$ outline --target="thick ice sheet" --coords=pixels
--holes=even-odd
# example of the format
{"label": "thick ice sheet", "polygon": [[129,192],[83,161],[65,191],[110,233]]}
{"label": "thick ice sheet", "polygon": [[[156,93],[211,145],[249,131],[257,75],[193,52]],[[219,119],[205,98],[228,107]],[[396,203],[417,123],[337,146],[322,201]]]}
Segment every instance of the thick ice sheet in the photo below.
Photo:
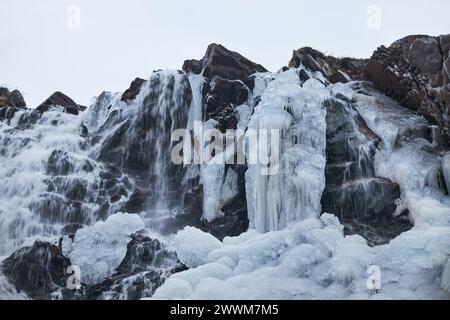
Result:
{"label": "thick ice sheet", "polygon": [[69,258],[72,264],[78,266],[81,272],[81,282],[88,284],[93,284],[98,283],[106,279],[113,274],[124,258],[127,251],[127,245],[130,239],[130,235],[145,228],[144,222],[139,215],[133,214],[118,213],[111,216],[105,221],[98,222],[90,227],[86,227],[77,231],[73,244],[66,241],[63,250],[63,254]]}

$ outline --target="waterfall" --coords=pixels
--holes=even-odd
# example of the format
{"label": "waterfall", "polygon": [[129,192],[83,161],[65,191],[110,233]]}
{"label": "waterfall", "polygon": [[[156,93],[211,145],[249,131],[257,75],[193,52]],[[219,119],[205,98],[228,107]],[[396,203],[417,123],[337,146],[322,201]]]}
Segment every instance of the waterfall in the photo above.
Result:
{"label": "waterfall", "polygon": [[50,237],[58,235],[63,224],[73,222],[90,223],[96,220],[96,216],[105,200],[98,190],[100,181],[99,174],[101,167],[96,161],[88,158],[86,139],[81,136],[81,118],[59,112],[48,112],[42,115],[31,110],[17,112],[9,122],[0,122],[0,188],[0,254],[6,254],[31,241],[37,236]]}
{"label": "waterfall", "polygon": [[83,114],[76,116],[56,111],[41,113],[31,110],[19,111],[9,116],[9,120],[0,122],[0,177],[2,181],[0,188],[0,254],[7,254],[24,245],[29,244],[37,237],[50,239],[57,236],[64,225],[72,223],[90,225],[99,220],[104,220],[111,214],[134,207],[138,203],[137,212],[146,212],[145,216],[150,219],[161,219],[167,215],[174,215],[181,206],[183,198],[183,189],[180,185],[183,168],[171,162],[171,133],[176,129],[186,127],[192,94],[187,76],[176,72],[155,72],[144,85],[139,95],[131,102],[122,102],[117,94],[104,93],[92,101],[92,106]]}
{"label": "waterfall", "polygon": [[[120,168],[136,178],[136,189],[128,206],[123,209],[128,212],[143,213],[148,227],[159,230],[166,224],[166,219],[170,219],[177,215],[182,205],[185,189],[182,185],[183,167],[172,162],[171,155],[173,144],[171,138],[173,130],[186,128],[192,99],[192,92],[188,76],[175,71],[160,71],[152,74],[149,80],[143,84],[139,93],[133,100],[125,102],[113,99],[109,112],[104,123],[97,132],[101,139],[96,148],[97,158]],[[105,104],[99,103],[101,107]]]}

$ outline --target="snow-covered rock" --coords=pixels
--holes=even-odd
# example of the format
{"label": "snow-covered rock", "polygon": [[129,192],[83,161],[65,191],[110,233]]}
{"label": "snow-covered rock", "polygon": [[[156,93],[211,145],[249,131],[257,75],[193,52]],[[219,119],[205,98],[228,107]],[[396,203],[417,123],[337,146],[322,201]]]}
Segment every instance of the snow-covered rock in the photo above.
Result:
{"label": "snow-covered rock", "polygon": [[80,268],[81,276],[81,281],[86,284],[93,284],[98,283],[106,279],[113,274],[124,258],[127,252],[127,245],[130,239],[130,235],[145,228],[144,223],[139,215],[133,214],[118,213],[109,217],[106,221],[97,223],[90,227],[86,227],[77,231],[72,245],[63,252],[71,261],[72,263]]}
{"label": "snow-covered rock", "polygon": [[185,227],[182,231],[178,232],[174,239],[174,243],[179,260],[190,268],[195,268],[207,262],[207,258],[209,253],[221,246],[221,242],[211,235],[193,227]]}

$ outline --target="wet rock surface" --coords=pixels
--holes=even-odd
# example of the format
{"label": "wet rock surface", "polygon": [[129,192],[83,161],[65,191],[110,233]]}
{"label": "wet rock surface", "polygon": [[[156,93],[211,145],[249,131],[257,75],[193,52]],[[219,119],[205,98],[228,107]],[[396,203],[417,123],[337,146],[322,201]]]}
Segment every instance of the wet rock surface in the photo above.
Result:
{"label": "wet rock surface", "polygon": [[336,98],[326,102],[327,112],[327,147],[326,151],[327,159],[327,165],[325,171],[326,187],[322,195],[322,211],[336,214],[345,226],[348,233],[355,232],[365,237],[371,245],[378,245],[386,243],[400,234],[413,227],[407,218],[394,216],[397,207],[396,202],[400,197],[400,190],[399,185],[388,180],[375,176],[374,159],[376,150],[381,141],[379,137],[368,127],[364,120],[350,102]]}
{"label": "wet rock surface", "polygon": [[32,246],[22,248],[3,261],[2,266],[4,274],[8,277],[9,281],[14,284],[17,290],[25,292],[29,296],[34,299],[50,299],[52,292],[66,286],[66,283],[69,276],[66,272],[67,268],[71,265],[70,260],[63,256],[59,247],[46,242],[36,241]]}

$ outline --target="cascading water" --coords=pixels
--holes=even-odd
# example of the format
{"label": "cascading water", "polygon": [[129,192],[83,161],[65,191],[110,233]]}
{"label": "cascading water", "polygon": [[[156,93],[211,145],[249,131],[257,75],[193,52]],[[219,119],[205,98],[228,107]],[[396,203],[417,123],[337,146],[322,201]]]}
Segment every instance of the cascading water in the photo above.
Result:
{"label": "cascading water", "polygon": [[181,184],[183,173],[183,167],[173,163],[171,157],[172,143],[171,138],[172,132],[177,129],[186,128],[188,120],[189,108],[192,98],[192,93],[188,76],[174,71],[155,72],[142,86],[140,92],[134,100],[128,102],[124,102],[117,99],[103,103],[96,102],[100,108],[105,105],[109,105],[109,109],[98,132],[101,137],[97,145],[98,159],[115,166],[135,177],[137,186],[125,211],[143,213],[149,227],[157,229],[165,227],[165,219],[173,218],[181,208],[185,190]]}
{"label": "cascading water", "polygon": [[[1,254],[6,254],[31,241],[36,237],[52,237],[58,235],[63,225],[69,223],[78,223],[89,224],[107,215],[114,205],[110,205],[110,200],[107,193],[108,189],[101,185],[106,182],[100,177],[104,166],[89,158],[89,146],[86,138],[82,134],[82,118],[59,112],[48,112],[42,115],[32,110],[16,112],[10,122],[0,122],[0,161],[2,165],[0,171],[1,183],[0,234],[1,239],[0,250]],[[113,188],[122,183],[119,179],[110,183]]]}
{"label": "cascading water", "polygon": [[327,185],[322,200],[322,211],[335,213],[346,227],[346,232],[360,234],[367,238],[372,245],[384,243],[411,227],[407,221],[403,220],[399,221],[393,220],[393,214],[396,209],[395,200],[400,197],[400,191],[397,185],[388,180],[376,176],[374,166],[375,154],[381,140],[366,124],[364,120],[355,108],[355,100],[345,94],[347,87],[341,84],[330,85],[331,97],[327,104],[327,167],[326,171]]}

